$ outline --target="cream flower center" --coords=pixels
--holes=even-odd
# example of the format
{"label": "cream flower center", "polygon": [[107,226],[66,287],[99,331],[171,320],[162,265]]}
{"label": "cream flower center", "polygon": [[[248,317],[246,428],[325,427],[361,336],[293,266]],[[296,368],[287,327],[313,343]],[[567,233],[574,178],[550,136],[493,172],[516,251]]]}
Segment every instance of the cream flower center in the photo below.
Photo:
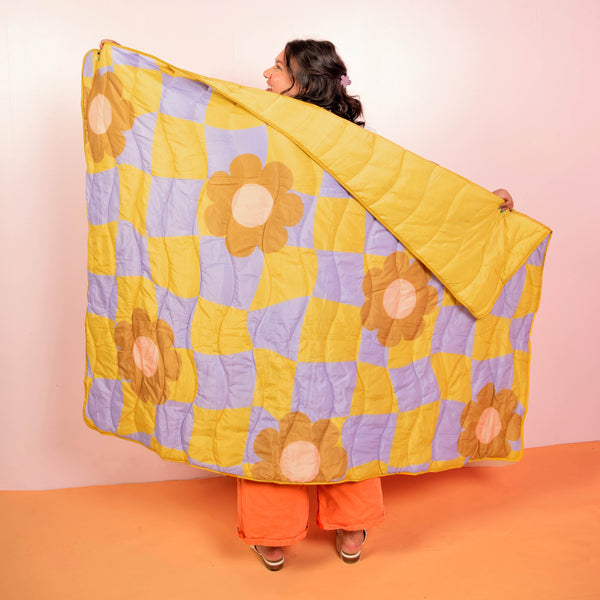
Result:
{"label": "cream flower center", "polygon": [[112,109],[108,98],[102,94],[97,94],[90,104],[88,115],[88,119],[90,127],[95,134],[100,135],[106,133],[112,121]]}
{"label": "cream flower center", "polygon": [[133,359],[135,364],[142,372],[144,376],[149,377],[155,374],[158,368],[159,360],[159,350],[153,340],[145,336],[139,336],[135,341],[133,347]]}
{"label": "cream flower center", "polygon": [[264,186],[258,184],[251,183],[241,186],[234,195],[232,201],[232,213],[234,218],[240,225],[250,228],[259,226],[264,224],[271,214],[274,202],[272,195]]}
{"label": "cream flower center", "polygon": [[476,438],[482,443],[488,444],[499,434],[502,428],[502,422],[498,410],[493,407],[488,407],[483,412],[480,417],[476,427]]}
{"label": "cream flower center", "polygon": [[393,319],[401,319],[410,315],[416,306],[417,298],[416,290],[413,284],[404,279],[396,279],[389,284],[385,290],[383,297],[383,306],[386,313]]}
{"label": "cream flower center", "polygon": [[280,461],[280,465],[282,472],[287,479],[294,482],[305,483],[314,480],[318,474],[320,469],[320,456],[318,448],[312,443],[307,441],[295,441],[286,446],[281,455]]}

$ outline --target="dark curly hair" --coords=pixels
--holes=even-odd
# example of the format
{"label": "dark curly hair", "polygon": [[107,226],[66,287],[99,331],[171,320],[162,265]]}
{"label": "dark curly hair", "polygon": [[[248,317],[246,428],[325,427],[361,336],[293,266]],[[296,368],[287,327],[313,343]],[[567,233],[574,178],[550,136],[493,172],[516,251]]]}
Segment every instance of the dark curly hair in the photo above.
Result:
{"label": "dark curly hair", "polygon": [[317,105],[341,117],[361,126],[365,125],[364,121],[358,119],[362,116],[362,105],[358,98],[349,95],[341,82],[341,75],[347,75],[346,66],[336,51],[334,44],[328,41],[302,40],[297,39],[287,43],[284,50],[284,61],[292,81],[291,90],[297,83],[299,91],[294,98]]}

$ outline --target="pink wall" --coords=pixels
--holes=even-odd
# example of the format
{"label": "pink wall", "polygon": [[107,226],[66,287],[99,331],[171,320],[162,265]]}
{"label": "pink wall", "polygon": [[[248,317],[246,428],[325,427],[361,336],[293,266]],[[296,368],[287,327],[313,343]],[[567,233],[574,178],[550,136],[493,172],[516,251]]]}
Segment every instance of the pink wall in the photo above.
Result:
{"label": "pink wall", "polygon": [[3,190],[0,241],[3,330],[0,388],[0,489],[36,489],[194,477],[203,473],[185,465],[167,463],[141,447],[89,431],[82,422],[86,272],[85,174],[79,103],[79,76],[83,54],[103,37],[111,37],[193,71],[262,87],[262,73],[289,37],[312,36],[334,40],[349,66],[353,92],[361,95],[370,125],[396,142],[491,189],[508,187],[521,210],[555,229],[548,255],[541,310],[534,326],[530,408],[525,429],[527,447],[598,439],[600,430],[599,395],[594,377],[599,369],[595,339],[600,332],[594,294],[599,288],[596,243],[600,202],[592,175],[600,161],[597,61],[600,54],[600,4],[595,1],[446,1],[376,0],[369,2],[306,0],[296,15],[279,0],[262,1],[258,11],[247,2],[179,0],[176,11],[165,11],[163,2],[106,0],[98,5],[70,1],[14,3],[0,22],[0,109],[4,116],[0,147],[0,179]]}

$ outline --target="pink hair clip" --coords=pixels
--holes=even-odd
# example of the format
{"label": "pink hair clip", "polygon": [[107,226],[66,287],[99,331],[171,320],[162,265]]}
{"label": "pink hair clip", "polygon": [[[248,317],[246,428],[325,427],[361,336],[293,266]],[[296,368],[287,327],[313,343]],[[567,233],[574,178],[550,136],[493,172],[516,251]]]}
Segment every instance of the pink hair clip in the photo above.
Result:
{"label": "pink hair clip", "polygon": [[351,80],[349,78],[346,74],[342,74],[340,79],[341,81],[341,85],[344,87],[346,87],[351,84]]}

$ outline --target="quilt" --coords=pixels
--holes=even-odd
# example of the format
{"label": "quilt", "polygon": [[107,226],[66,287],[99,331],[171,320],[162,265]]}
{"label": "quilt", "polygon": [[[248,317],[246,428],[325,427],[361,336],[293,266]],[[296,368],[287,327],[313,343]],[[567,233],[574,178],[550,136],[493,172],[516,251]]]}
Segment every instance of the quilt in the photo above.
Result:
{"label": "quilt", "polygon": [[500,199],[474,183],[318,107],[294,99],[191,73],[133,49],[108,44],[85,55],[82,76],[82,101],[88,221],[88,303],[86,319],[85,423],[95,430],[139,443],[167,459],[246,479],[289,484],[317,484],[352,481],[399,473],[414,474],[450,469],[481,460],[517,461],[521,457],[523,424],[528,400],[531,326],[540,301],[542,270],[551,230],[519,212],[499,211]]}

